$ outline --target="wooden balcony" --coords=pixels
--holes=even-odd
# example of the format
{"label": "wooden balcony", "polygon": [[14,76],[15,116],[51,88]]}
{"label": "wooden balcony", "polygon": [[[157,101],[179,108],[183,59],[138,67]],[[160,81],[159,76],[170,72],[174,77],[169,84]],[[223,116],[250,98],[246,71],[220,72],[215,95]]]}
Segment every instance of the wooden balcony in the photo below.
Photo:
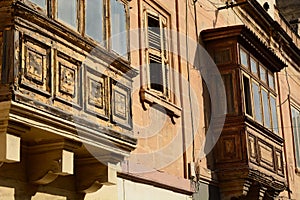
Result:
{"label": "wooden balcony", "polygon": [[[20,1],[12,1],[6,0],[0,2],[0,16],[6,16],[5,20],[0,20],[0,52],[1,76],[0,95],[1,121],[1,135],[8,135],[8,142],[13,141],[21,150],[21,164],[30,163],[25,174],[29,182],[33,184],[47,184],[62,176],[76,176],[78,191],[87,192],[94,191],[100,188],[102,184],[114,184],[116,176],[116,164],[124,159],[136,146],[137,140],[132,135],[131,102],[132,78],[137,75],[137,71],[132,68],[128,59],[123,58],[99,45],[93,40],[83,37],[80,33],[65,26],[49,17],[41,11]],[[18,158],[4,162],[19,162]],[[19,138],[21,142],[16,141],[14,137]],[[94,173],[86,173],[88,165],[89,171]]]}
{"label": "wooden balcony", "polygon": [[[273,83],[276,72],[281,70],[284,63],[270,50],[265,45],[256,35],[246,27],[242,25],[238,26],[207,30],[203,31],[201,36],[205,43],[206,48],[216,62],[223,80],[227,98],[227,111],[225,123],[220,137],[214,151],[214,155],[222,199],[272,199],[285,189],[286,185],[283,154],[283,141],[281,134],[276,104],[276,88]],[[218,94],[211,94],[212,103],[218,104],[214,100],[219,101]],[[217,116],[212,116],[212,119],[217,118]]]}

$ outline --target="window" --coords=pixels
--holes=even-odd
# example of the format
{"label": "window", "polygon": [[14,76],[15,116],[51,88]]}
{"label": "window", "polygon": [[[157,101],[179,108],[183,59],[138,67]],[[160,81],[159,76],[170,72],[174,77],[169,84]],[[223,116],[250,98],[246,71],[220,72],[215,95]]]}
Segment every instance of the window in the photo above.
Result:
{"label": "window", "polygon": [[29,0],[32,2],[44,9],[46,8],[46,0]]}
{"label": "window", "polygon": [[111,39],[112,50],[124,56],[127,55],[127,40],[126,31],[127,29],[126,24],[127,19],[126,18],[126,12],[125,7],[123,3],[117,0],[111,0],[111,31],[112,41]]}
{"label": "window", "polygon": [[92,38],[101,43],[102,41],[103,43],[104,36],[103,28],[104,30],[103,10],[103,0],[88,0],[86,1],[85,14],[85,33]]}
{"label": "window", "polygon": [[244,66],[248,68],[249,64],[248,63],[248,55],[245,50],[244,51],[241,47],[240,52],[240,63]]}
{"label": "window", "polygon": [[146,39],[147,37],[146,45],[147,47],[146,52],[148,71],[148,87],[153,90],[161,94],[166,97],[168,96],[167,83],[168,85],[168,61],[167,50],[166,27],[166,19],[160,15],[155,13],[151,13],[147,12],[146,17]]}
{"label": "window", "polygon": [[234,100],[233,82],[232,78],[232,74],[228,73],[230,74],[223,74],[221,75],[223,80],[226,94],[227,108],[227,114],[231,114],[235,113]]}
{"label": "window", "polygon": [[251,68],[251,72],[255,75],[259,74],[258,73],[257,68],[257,62],[252,56],[250,59]]}
{"label": "window", "polygon": [[77,31],[81,35],[93,40],[93,42],[97,42],[109,51],[119,54],[128,59],[127,53],[128,41],[129,36],[127,32],[128,26],[128,7],[127,0],[26,0],[25,2],[33,9],[37,11],[44,11],[41,13],[46,15],[45,17],[53,18],[62,24],[68,26],[67,28]]}
{"label": "window", "polygon": [[264,82],[266,83],[267,81],[267,74],[266,69],[262,66],[261,65],[259,66],[260,72],[260,79]]}
{"label": "window", "polygon": [[[245,55],[241,55],[241,57],[250,58],[250,65],[251,71],[245,70],[250,72],[246,73],[243,73],[243,82],[245,113],[257,122],[261,124],[272,131],[278,134],[277,108],[276,110],[276,98],[274,78],[274,74],[268,70],[251,55],[248,55],[245,50],[241,50],[240,53]],[[240,62],[243,62],[242,58]],[[240,63],[243,65],[246,63]]]}
{"label": "window", "polygon": [[270,128],[271,128],[270,112],[269,100],[268,96],[268,92],[264,89],[262,89],[262,101],[263,107],[264,119],[264,123],[265,127]]}
{"label": "window", "polygon": [[57,16],[58,20],[60,20],[74,28],[77,28],[77,0],[57,0]]}
{"label": "window", "polygon": [[253,116],[252,111],[251,96],[250,83],[250,79],[248,77],[244,76],[243,77],[244,92],[244,96],[245,108],[246,112],[248,115]]}
{"label": "window", "polygon": [[294,139],[295,150],[296,166],[299,170],[300,168],[300,111],[294,107],[292,105],[291,109],[292,115],[292,123]]}
{"label": "window", "polygon": [[270,72],[268,75],[268,79],[269,87],[274,90],[275,90],[275,85],[274,74],[273,76]]}
{"label": "window", "polygon": [[[253,95],[253,99],[254,105],[260,105],[261,103],[261,96],[259,84],[253,81],[252,84]],[[261,106],[254,106],[254,113],[255,111],[254,115],[255,119],[256,120],[261,123],[263,123],[262,116],[262,110]]]}

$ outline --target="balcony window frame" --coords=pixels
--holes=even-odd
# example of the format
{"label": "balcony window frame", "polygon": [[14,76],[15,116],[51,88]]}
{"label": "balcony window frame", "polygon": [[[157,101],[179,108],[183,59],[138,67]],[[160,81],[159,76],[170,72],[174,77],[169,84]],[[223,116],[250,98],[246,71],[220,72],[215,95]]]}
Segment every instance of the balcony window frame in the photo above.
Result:
{"label": "balcony window frame", "polygon": [[[239,46],[239,53],[242,51],[247,53],[248,63],[250,64],[248,67],[243,65],[241,62],[241,59],[239,59],[241,67],[242,73],[241,72],[242,80],[243,102],[244,106],[243,107],[245,115],[247,116],[256,122],[262,125],[269,130],[276,134],[279,134],[279,130],[277,126],[276,128],[276,123],[278,127],[278,117],[277,106],[273,109],[271,103],[271,96],[276,100],[277,94],[275,88],[275,74],[272,72],[261,63],[259,59],[258,59],[248,51],[244,49],[240,44]],[[257,120],[256,112],[256,108],[254,104],[254,98],[253,83],[258,84],[259,88],[260,102],[260,109],[259,109],[262,114],[262,121]],[[244,76],[249,80],[249,90],[250,94],[246,94],[245,89]],[[246,95],[250,98],[251,113],[247,113],[248,107],[247,109]],[[253,73],[251,62],[252,58],[256,63],[257,73]],[[269,87],[269,76],[272,76],[274,79],[274,88]],[[264,104],[263,100],[263,92],[265,91],[267,95],[266,104]],[[262,75],[265,76],[265,79],[262,79],[261,71],[264,71],[266,73]],[[266,125],[269,118],[270,128]],[[276,119],[272,119],[274,118],[274,110],[276,113]],[[267,105],[267,108],[264,107]],[[267,112],[268,118],[266,115]]]}
{"label": "balcony window frame", "polygon": [[[93,43],[96,47],[97,45],[102,47],[111,53],[115,54],[122,59],[126,61],[130,60],[128,51],[130,42],[129,41],[129,26],[130,18],[129,13],[128,0],[102,0],[102,6],[103,10],[102,15],[102,41],[98,41],[94,38],[86,33],[86,26],[85,28],[86,22],[86,4],[87,0],[74,0],[76,3],[76,28],[61,19],[59,19],[58,14],[58,0],[45,0],[46,4],[46,8],[42,8],[31,0],[25,0],[25,3],[35,11],[47,16],[44,16],[48,18],[52,19],[66,28],[66,31],[71,31],[75,32],[83,37]],[[111,15],[111,1],[117,1],[124,5],[125,23],[126,39],[125,37],[126,43],[126,47],[123,48],[127,50],[126,55],[120,55],[120,53],[116,51],[112,48],[112,43],[111,38],[112,32],[111,28],[113,23],[111,20],[112,16]]]}
{"label": "balcony window frame", "polygon": [[[76,5],[75,11],[76,9],[75,17],[76,15],[75,23],[75,27],[67,22],[59,18],[59,7],[58,2],[61,1],[66,1],[64,0],[54,0],[55,2],[55,9],[52,10],[55,10],[55,15],[54,15],[56,20],[61,23],[73,30],[77,31],[78,32],[80,31],[79,28],[81,24],[81,15],[80,17],[81,13],[80,11],[81,1],[79,0],[72,0],[75,1]],[[67,0],[69,1],[71,0]]]}
{"label": "balcony window frame", "polygon": [[[106,39],[109,41],[108,49],[112,52],[117,54],[123,57],[124,58],[129,59],[129,32],[128,34],[129,28],[129,9],[126,1],[122,0],[107,0],[106,4],[108,5],[109,18],[107,23],[109,28],[107,28],[108,30],[108,35]],[[124,8],[125,20],[125,27],[126,37],[125,42],[126,40],[126,46],[124,47],[126,50],[125,54],[122,54],[115,49],[113,47],[113,37],[112,39],[113,34],[112,25],[110,24],[113,24],[112,19],[112,10],[111,1],[116,1],[122,4],[123,4]],[[104,1],[106,0],[102,0]]]}
{"label": "balcony window frame", "polygon": [[99,41],[95,38],[87,33],[86,25],[87,23],[87,14],[86,16],[87,10],[87,0],[85,0],[84,7],[84,14],[83,18],[84,24],[83,32],[84,36],[88,38],[96,41],[101,44],[102,42],[102,46],[105,46],[104,42],[107,34],[106,33],[106,22],[105,18],[106,12],[106,7],[104,3],[107,0],[101,0],[102,6],[102,12],[99,14],[102,14],[101,19],[102,23],[101,30],[102,28],[101,38],[102,36],[101,41]]}

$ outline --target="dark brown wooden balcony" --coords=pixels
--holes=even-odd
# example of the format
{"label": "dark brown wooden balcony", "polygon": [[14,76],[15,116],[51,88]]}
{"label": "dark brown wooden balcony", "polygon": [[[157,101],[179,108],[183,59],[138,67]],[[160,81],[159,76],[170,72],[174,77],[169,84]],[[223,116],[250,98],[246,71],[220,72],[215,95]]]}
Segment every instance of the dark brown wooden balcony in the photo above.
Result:
{"label": "dark brown wooden balcony", "polygon": [[[225,124],[218,142],[215,148],[214,153],[217,173],[220,184],[222,199],[230,199],[234,198],[247,199],[271,199],[285,189],[285,178],[283,152],[283,141],[280,128],[280,121],[277,112],[276,72],[280,71],[285,65],[266,45],[266,44],[244,25],[230,27],[220,28],[203,31],[201,35],[207,50],[215,61],[218,67],[223,80],[226,93],[227,107]],[[212,104],[218,104],[221,98],[217,98],[217,94],[211,94]],[[213,119],[218,116],[212,116]]]}

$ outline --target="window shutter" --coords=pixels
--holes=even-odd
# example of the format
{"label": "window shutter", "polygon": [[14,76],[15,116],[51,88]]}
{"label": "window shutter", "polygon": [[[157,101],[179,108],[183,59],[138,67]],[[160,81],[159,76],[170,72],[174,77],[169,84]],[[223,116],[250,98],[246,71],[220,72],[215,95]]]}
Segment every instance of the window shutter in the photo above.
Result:
{"label": "window shutter", "polygon": [[149,48],[152,48],[157,50],[161,50],[161,40],[160,25],[159,18],[155,16],[148,14],[147,18],[148,20],[148,42]]}

